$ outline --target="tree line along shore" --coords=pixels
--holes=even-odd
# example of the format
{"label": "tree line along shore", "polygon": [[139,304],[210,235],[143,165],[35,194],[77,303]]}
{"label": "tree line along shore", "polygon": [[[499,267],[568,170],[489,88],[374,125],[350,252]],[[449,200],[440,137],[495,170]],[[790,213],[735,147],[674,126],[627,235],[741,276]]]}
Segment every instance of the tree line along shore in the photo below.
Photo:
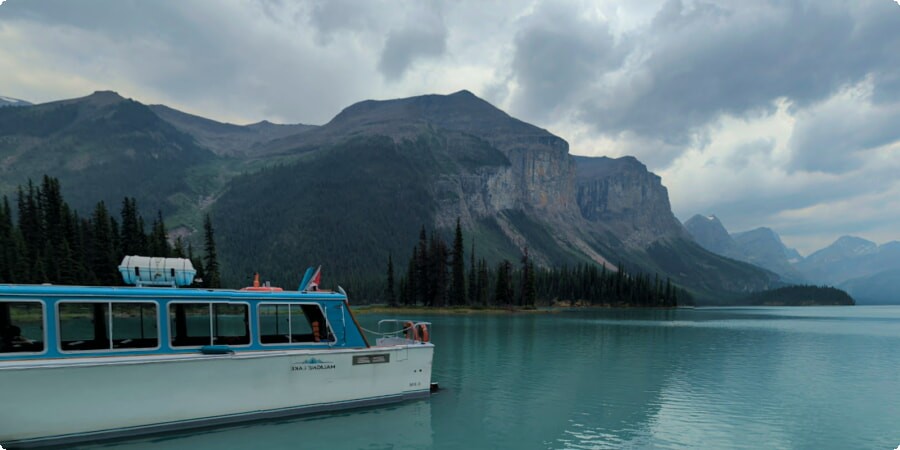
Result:
{"label": "tree line along shore", "polygon": [[[589,306],[671,307],[693,303],[690,294],[667,279],[644,273],[630,273],[622,266],[612,269],[596,264],[583,263],[571,266],[537,268],[524,247],[520,261],[503,260],[494,266],[478,255],[473,243],[466,256],[462,230],[458,220],[452,243],[448,244],[437,231],[427,232],[423,225],[403,271],[399,275],[392,255],[388,256],[385,278],[358,287],[366,295],[354,297],[360,303],[382,303],[390,307],[463,308],[477,309],[527,309],[562,304]],[[135,199],[124,197],[117,217],[103,202],[98,202],[89,216],[83,218],[65,202],[58,179],[45,175],[39,186],[31,182],[17,189],[15,215],[8,197],[4,196],[0,205],[0,282],[37,284],[44,283],[78,285],[122,285],[117,266],[125,255],[189,258],[198,272],[196,286],[211,288],[224,287],[220,276],[213,225],[209,213],[204,219],[202,252],[195,252],[193,245],[179,237],[171,240],[160,211],[149,225],[139,213]]]}

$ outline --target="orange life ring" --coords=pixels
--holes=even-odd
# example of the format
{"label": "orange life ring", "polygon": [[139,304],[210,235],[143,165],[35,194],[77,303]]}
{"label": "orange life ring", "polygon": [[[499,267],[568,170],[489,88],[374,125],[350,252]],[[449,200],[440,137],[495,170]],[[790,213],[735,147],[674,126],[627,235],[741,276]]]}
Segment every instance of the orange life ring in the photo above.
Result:
{"label": "orange life ring", "polygon": [[420,328],[421,342],[425,343],[429,342],[429,333],[426,325],[424,324],[419,324],[418,327]]}
{"label": "orange life ring", "polygon": [[404,323],[404,327],[406,338],[415,341],[419,341],[418,331],[412,322],[408,321]]}

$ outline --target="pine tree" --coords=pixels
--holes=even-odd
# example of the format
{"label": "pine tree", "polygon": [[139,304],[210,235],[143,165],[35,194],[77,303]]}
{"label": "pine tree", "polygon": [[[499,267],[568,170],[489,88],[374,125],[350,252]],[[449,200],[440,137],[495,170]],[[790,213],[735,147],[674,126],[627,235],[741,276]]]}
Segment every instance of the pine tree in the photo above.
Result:
{"label": "pine tree", "polygon": [[113,243],[110,226],[111,221],[105,205],[101,200],[96,206],[91,219],[91,246],[88,259],[89,269],[94,275],[98,283],[102,285],[113,285],[118,284],[116,255],[114,254]]}
{"label": "pine tree", "polygon": [[47,281],[43,269],[43,264],[41,252],[44,242],[44,237],[36,191],[33,182],[29,179],[26,192],[20,186],[18,190],[18,227],[24,246],[23,259],[22,264],[26,268],[22,282],[31,283],[42,283]]}
{"label": "pine tree", "polygon": [[396,306],[396,300],[394,282],[394,267],[392,259],[392,255],[389,253],[388,263],[387,268],[387,279],[385,291],[385,296],[387,301],[390,306]]}
{"label": "pine tree", "polygon": [[8,283],[14,281],[12,276],[13,268],[16,263],[14,232],[10,208],[8,198],[4,195],[2,205],[0,205],[0,282]]}
{"label": "pine tree", "polygon": [[206,277],[204,281],[204,286],[210,288],[217,288],[221,287],[221,282],[219,270],[219,264],[217,258],[216,246],[214,236],[214,231],[210,215],[206,214],[204,222],[205,254],[204,260],[205,272]]}
{"label": "pine tree", "polygon": [[123,255],[146,255],[147,251],[145,242],[146,238],[143,232],[142,219],[138,216],[136,203],[136,199],[127,197],[123,199],[121,211],[121,234],[120,238]]}
{"label": "pine tree", "polygon": [[479,263],[477,275],[477,295],[476,304],[483,306],[486,306],[488,301],[489,283],[489,273],[486,260],[482,258]]}
{"label": "pine tree", "polygon": [[503,305],[507,306],[511,305],[513,298],[511,279],[511,264],[508,260],[504,260],[498,265],[497,272],[497,282],[495,292],[495,303],[499,305]]}
{"label": "pine tree", "polygon": [[534,269],[533,262],[529,259],[528,250],[527,246],[524,250],[522,260],[522,285],[520,301],[520,306],[526,306],[533,307],[536,302],[535,280],[534,273]]}
{"label": "pine tree", "polygon": [[[429,275],[429,260],[427,236],[424,225],[420,229],[419,242],[416,253],[414,267],[416,280],[414,284],[416,291],[415,299],[424,305],[428,306],[430,284]],[[414,304],[418,302],[414,301]]]}
{"label": "pine tree", "polygon": [[445,306],[447,298],[449,283],[447,269],[447,263],[448,251],[446,243],[434,232],[432,232],[429,247],[427,265],[429,274],[428,277],[429,287],[427,300],[429,306]]}
{"label": "pine tree", "polygon": [[452,276],[450,289],[449,300],[451,305],[466,305],[465,268],[464,247],[462,231],[459,216],[457,219],[454,239],[451,257]]}
{"label": "pine tree", "polygon": [[414,247],[407,267],[405,297],[404,305],[416,305],[418,296],[420,291],[418,284],[419,283],[418,256],[418,252],[416,247]]}
{"label": "pine tree", "polygon": [[471,246],[470,255],[470,260],[468,276],[468,287],[467,304],[472,303],[478,303],[476,299],[478,286],[477,285],[477,273],[474,241]]}
{"label": "pine tree", "polygon": [[148,240],[150,256],[161,257],[166,257],[170,256],[171,251],[168,243],[167,234],[161,211],[158,211],[157,217],[153,223],[151,230],[151,234]]}

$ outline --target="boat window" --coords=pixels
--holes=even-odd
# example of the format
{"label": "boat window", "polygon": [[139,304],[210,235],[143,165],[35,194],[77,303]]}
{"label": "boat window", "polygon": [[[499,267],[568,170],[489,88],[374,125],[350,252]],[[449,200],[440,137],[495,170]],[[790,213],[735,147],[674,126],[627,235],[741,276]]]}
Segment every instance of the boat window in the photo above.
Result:
{"label": "boat window", "polygon": [[157,304],[152,303],[112,303],[112,324],[113,348],[153,348],[158,346]]}
{"label": "boat window", "polygon": [[210,345],[246,345],[250,343],[248,320],[248,306],[244,304],[216,303],[172,303],[170,307],[170,316],[173,347],[190,347]]}
{"label": "boat window", "polygon": [[59,330],[60,345],[63,351],[111,350],[115,349],[154,348],[158,346],[157,304],[148,302],[60,302],[58,306]]}
{"label": "boat window", "polygon": [[170,317],[171,323],[170,330],[172,330],[172,346],[176,347],[187,346],[203,346],[212,344],[211,331],[211,304],[207,303],[179,303],[175,304],[170,304]]}
{"label": "boat window", "polygon": [[244,304],[214,304],[214,311],[215,315],[214,326],[215,345],[248,345],[250,341],[248,321],[248,305]]}
{"label": "boat window", "polygon": [[67,302],[58,304],[58,317],[60,326],[59,331],[61,347],[66,351],[76,351],[106,349],[110,349],[109,333],[109,322],[108,315],[109,303],[76,303]]}
{"label": "boat window", "polygon": [[43,303],[34,301],[26,302],[9,302],[1,301],[0,306],[0,353],[27,352],[42,352],[44,348],[44,314]]}
{"label": "boat window", "polygon": [[327,327],[324,316],[318,305],[300,304],[262,303],[259,307],[259,313],[260,343],[265,344],[294,343],[310,343],[334,340]]}

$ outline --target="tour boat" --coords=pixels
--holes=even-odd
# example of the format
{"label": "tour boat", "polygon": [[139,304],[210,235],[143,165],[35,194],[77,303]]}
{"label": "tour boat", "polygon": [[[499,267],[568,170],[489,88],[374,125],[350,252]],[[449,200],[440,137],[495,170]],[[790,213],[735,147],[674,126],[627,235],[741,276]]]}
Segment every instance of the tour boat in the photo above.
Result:
{"label": "tour boat", "polygon": [[237,422],[388,403],[429,396],[432,387],[431,378],[434,345],[429,342],[428,322],[399,320],[396,329],[371,345],[353,315],[345,292],[318,291],[319,271],[308,270],[296,292],[254,282],[254,286],[240,290],[181,288],[192,283],[195,271],[187,259],[127,257],[119,267],[129,287],[92,287],[0,284],[0,444],[6,448],[67,444]]}

